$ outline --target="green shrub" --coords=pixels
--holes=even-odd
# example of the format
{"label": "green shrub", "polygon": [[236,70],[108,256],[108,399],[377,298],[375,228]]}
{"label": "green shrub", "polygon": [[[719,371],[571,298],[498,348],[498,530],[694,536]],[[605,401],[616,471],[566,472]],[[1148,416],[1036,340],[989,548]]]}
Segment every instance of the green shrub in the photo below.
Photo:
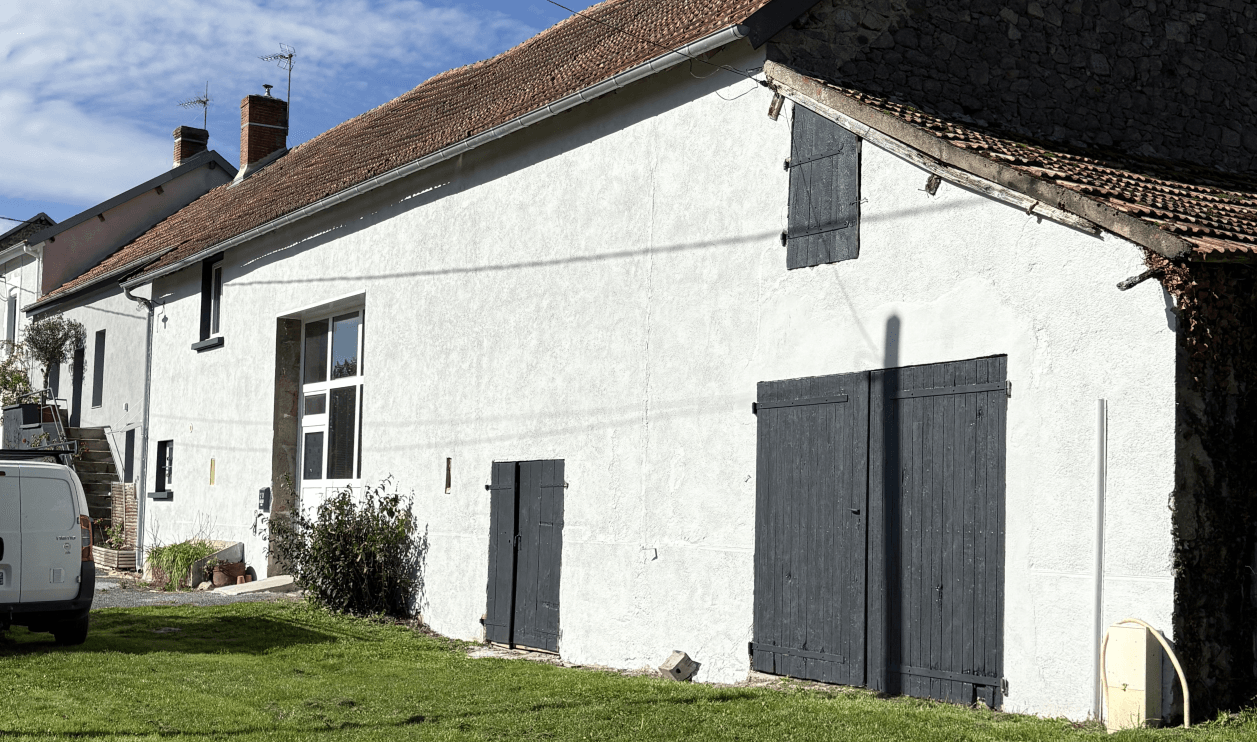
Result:
{"label": "green shrub", "polygon": [[25,348],[20,344],[8,344],[8,354],[0,363],[0,404],[7,406],[15,404],[32,391],[28,374],[26,369]]}
{"label": "green shrub", "polygon": [[204,539],[194,539],[163,546],[153,546],[146,551],[146,559],[153,568],[154,581],[159,583],[164,582],[164,590],[174,591],[187,584],[192,565],[196,562],[209,556],[217,550],[214,545]]}
{"label": "green shrub", "polygon": [[408,618],[422,587],[422,565],[427,546],[426,536],[418,537],[416,521],[411,510],[412,498],[389,491],[390,478],[356,496],[348,488],[333,495],[318,505],[312,517],[300,512],[274,515],[270,521],[269,547],[280,564],[315,603],[333,611],[359,615],[385,615]]}

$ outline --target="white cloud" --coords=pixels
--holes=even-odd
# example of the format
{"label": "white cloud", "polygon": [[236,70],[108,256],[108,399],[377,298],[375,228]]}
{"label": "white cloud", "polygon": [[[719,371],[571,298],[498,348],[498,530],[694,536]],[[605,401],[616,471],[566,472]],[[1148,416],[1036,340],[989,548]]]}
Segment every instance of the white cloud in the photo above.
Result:
{"label": "white cloud", "polygon": [[165,2],[47,0],[0,8],[0,180],[0,195],[94,204],[154,175],[169,165],[172,129],[179,124],[199,124],[199,113],[177,109],[177,101],[198,95],[211,80],[211,145],[230,159],[236,156],[239,99],[269,81],[282,96],[286,74],[257,59],[285,42],[297,48],[291,143],[305,139],[452,66],[488,56],[536,31],[501,13],[479,13],[412,0],[350,0],[325,4],[309,0],[169,0]]}

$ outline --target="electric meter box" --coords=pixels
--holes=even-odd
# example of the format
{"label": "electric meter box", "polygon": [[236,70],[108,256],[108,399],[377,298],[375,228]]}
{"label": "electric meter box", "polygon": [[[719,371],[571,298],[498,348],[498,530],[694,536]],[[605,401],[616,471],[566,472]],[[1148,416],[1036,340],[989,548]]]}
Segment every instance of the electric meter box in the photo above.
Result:
{"label": "electric meter box", "polygon": [[1108,709],[1106,720],[1109,731],[1159,725],[1161,720],[1162,662],[1162,649],[1157,639],[1144,626],[1128,625],[1113,625],[1109,631],[1106,657]]}

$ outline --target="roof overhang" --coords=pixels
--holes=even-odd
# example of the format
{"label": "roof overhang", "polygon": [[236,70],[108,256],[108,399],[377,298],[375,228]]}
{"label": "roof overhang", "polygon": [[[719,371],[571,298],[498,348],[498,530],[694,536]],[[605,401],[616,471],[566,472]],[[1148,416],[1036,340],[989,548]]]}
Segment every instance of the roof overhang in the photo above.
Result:
{"label": "roof overhang", "polygon": [[142,274],[122,283],[124,289],[132,289],[200,262],[205,259],[398,180],[404,178],[461,155],[638,81],[747,37],[750,31],[745,25],[731,25],[679,48],[668,52],[586,88],[478,134],[360,183],[337,193],[215,244],[170,264]]}
{"label": "roof overhang", "polygon": [[1030,212],[1094,234],[1099,228],[1130,240],[1166,258],[1179,259],[1188,257],[1193,249],[1192,244],[1143,220],[1124,213],[1079,193],[1021,172],[1011,167],[956,146],[900,119],[877,110],[784,65],[768,60],[764,69],[770,86],[781,95],[949,181],[1025,208]]}
{"label": "roof overhang", "polygon": [[162,250],[141,257],[103,273],[90,281],[70,291],[41,299],[24,307],[23,311],[32,316],[46,312],[59,305],[70,301],[89,292],[100,290],[105,282],[134,272],[159,259],[173,250],[176,246],[170,246]]}

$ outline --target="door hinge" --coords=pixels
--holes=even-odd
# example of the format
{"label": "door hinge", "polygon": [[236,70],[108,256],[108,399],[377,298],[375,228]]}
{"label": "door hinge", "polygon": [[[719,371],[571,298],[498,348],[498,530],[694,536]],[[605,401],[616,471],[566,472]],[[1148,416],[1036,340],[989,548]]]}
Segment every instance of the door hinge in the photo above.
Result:
{"label": "door hinge", "polygon": [[1002,678],[1000,682],[1000,689],[1003,696],[1009,696],[1009,684],[1007,678]]}
{"label": "door hinge", "polygon": [[1012,391],[1012,384],[1011,380],[1006,382],[1006,394],[1009,399],[1013,396]]}

